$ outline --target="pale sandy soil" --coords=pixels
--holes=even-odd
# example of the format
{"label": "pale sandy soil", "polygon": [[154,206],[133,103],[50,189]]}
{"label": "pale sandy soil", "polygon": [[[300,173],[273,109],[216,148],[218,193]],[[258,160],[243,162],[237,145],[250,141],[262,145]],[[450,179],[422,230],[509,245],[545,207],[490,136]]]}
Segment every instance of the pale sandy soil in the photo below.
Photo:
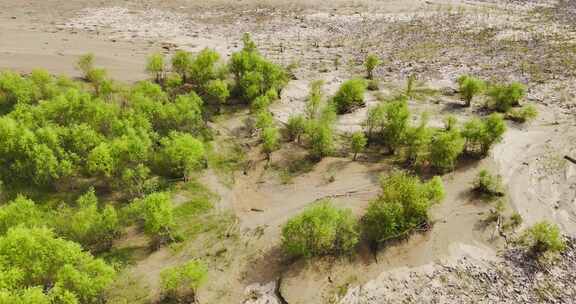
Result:
{"label": "pale sandy soil", "polygon": [[[53,73],[79,76],[73,65],[79,55],[90,52],[96,55],[98,65],[107,69],[113,78],[129,82],[147,78],[143,71],[146,55],[158,51],[169,54],[176,49],[199,50],[208,46],[228,55],[239,47],[241,33],[251,31],[267,56],[282,64],[299,62],[298,79],[291,82],[272,111],[279,122],[285,122],[290,114],[302,112],[310,80],[325,79],[327,95],[333,94],[342,81],[359,72],[357,60],[370,51],[391,59],[377,72],[380,78],[401,86],[407,74],[418,73],[431,86],[440,88],[453,87],[455,78],[465,71],[502,79],[530,80],[530,76],[508,63],[521,60],[507,53],[506,41],[554,33],[574,38],[574,33],[556,21],[537,26],[529,19],[509,15],[508,8],[527,13],[534,6],[519,2],[504,6],[488,5],[483,1],[429,1],[407,0],[381,1],[368,0],[348,1],[212,0],[208,1],[160,0],[124,1],[87,1],[27,0],[15,1],[0,0],[0,69],[14,69],[25,73],[41,66]],[[282,184],[275,170],[267,169],[257,146],[247,155],[253,164],[245,176],[239,171],[233,187],[226,187],[211,170],[200,180],[221,197],[217,211],[232,210],[239,221],[239,240],[222,242],[228,249],[225,258],[210,258],[213,266],[210,283],[200,294],[205,303],[241,303],[248,298],[249,286],[263,285],[262,292],[268,295],[245,303],[275,303],[275,278],[282,276],[281,293],[289,303],[328,303],[340,285],[377,286],[387,277],[387,272],[404,273],[413,267],[454,262],[465,255],[481,261],[499,259],[496,253],[502,246],[502,240],[494,236],[494,226],[482,226],[482,220],[493,207],[472,197],[469,191],[474,175],[482,168],[488,167],[500,173],[507,184],[511,208],[524,217],[524,227],[543,219],[555,221],[570,235],[576,234],[576,166],[564,160],[564,155],[576,156],[576,133],[574,91],[574,75],[563,69],[552,79],[530,83],[528,100],[537,104],[541,114],[537,121],[525,126],[511,125],[504,141],[495,148],[490,158],[467,165],[443,177],[447,190],[447,200],[432,209],[434,225],[430,232],[413,236],[380,252],[377,257],[378,263],[364,250],[350,261],[319,261],[314,264],[283,265],[278,250],[280,227],[289,218],[317,199],[332,197],[337,205],[350,208],[359,216],[368,202],[378,195],[378,176],[390,168],[385,162],[355,162],[339,157],[325,159],[308,172],[294,178],[290,184]],[[158,297],[158,274],[163,268],[180,263],[206,250],[203,245],[210,240],[202,240],[177,252],[165,248],[143,259],[126,272],[154,298]],[[464,119],[478,113],[453,106],[458,97],[439,97],[425,102],[412,102],[415,120],[421,111],[432,112],[432,124],[439,124],[442,114],[453,113]],[[476,33],[488,28],[498,32],[493,38],[478,45],[478,55],[473,43],[452,33],[456,27]],[[358,130],[367,109],[339,117],[338,130],[342,132]],[[287,148],[273,155],[272,163],[278,162],[297,151]],[[463,7],[475,17],[467,18],[446,11],[452,7]],[[547,48],[537,41],[528,47],[540,58],[560,57],[539,55],[536,51]],[[451,39],[442,46],[432,45],[427,39],[439,36]],[[134,246],[144,246],[147,241],[134,236],[124,240]],[[233,138],[239,121],[222,123]],[[395,49],[416,50],[407,57],[396,55]],[[378,102],[370,93],[366,99],[369,106]],[[380,92],[385,95],[393,93],[389,87],[382,87]],[[548,69],[556,73],[556,67],[549,64]]]}

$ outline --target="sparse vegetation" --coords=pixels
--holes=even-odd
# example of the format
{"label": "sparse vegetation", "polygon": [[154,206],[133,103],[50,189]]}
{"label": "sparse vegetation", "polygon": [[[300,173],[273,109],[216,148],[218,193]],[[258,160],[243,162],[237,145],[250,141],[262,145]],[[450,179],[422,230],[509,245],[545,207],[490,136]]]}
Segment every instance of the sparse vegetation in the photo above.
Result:
{"label": "sparse vegetation", "polygon": [[366,69],[367,73],[367,78],[371,80],[373,79],[373,77],[374,69],[379,66],[382,62],[378,57],[372,54],[369,54],[366,58],[364,65]]}
{"label": "sparse vegetation", "polygon": [[527,105],[519,109],[512,109],[506,113],[506,117],[511,120],[521,123],[524,123],[534,119],[538,116],[538,112],[536,108],[532,105]]}
{"label": "sparse vegetation", "polygon": [[502,196],[504,193],[502,182],[500,176],[495,176],[489,173],[487,170],[483,169],[478,174],[475,179],[473,183],[474,190],[479,193],[486,196],[491,197]]}
{"label": "sparse vegetation", "polygon": [[546,221],[542,221],[533,225],[525,231],[521,237],[521,243],[525,245],[531,252],[537,256],[541,256],[545,254],[553,254],[558,253],[564,250],[566,246],[565,242],[561,233],[557,226]]}

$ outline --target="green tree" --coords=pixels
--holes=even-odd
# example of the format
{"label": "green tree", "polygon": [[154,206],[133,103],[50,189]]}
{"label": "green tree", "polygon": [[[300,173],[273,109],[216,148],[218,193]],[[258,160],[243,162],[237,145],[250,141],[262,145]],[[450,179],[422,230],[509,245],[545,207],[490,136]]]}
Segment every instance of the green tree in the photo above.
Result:
{"label": "green tree", "polygon": [[261,134],[261,138],[263,143],[263,151],[265,152],[267,160],[270,160],[271,153],[279,148],[279,132],[277,128],[275,127],[267,127],[262,130]]}
{"label": "green tree", "polygon": [[176,132],[171,132],[169,135],[161,140],[162,150],[162,163],[164,163],[164,169],[174,176],[182,176],[187,179],[192,172],[201,168],[205,165],[205,151],[203,143],[189,134]]}
{"label": "green tree", "polygon": [[303,115],[291,115],[288,120],[287,125],[286,123],[286,128],[289,138],[292,141],[296,140],[295,141],[299,143],[302,135],[305,133],[306,129],[307,120],[306,119]]}
{"label": "green tree", "polygon": [[350,139],[350,146],[351,150],[354,154],[353,158],[354,162],[357,158],[357,154],[363,151],[366,146],[367,142],[367,138],[365,136],[363,132],[357,132],[353,133]]}
{"label": "green tree", "polygon": [[309,124],[308,129],[306,133],[309,138],[310,144],[310,153],[311,157],[317,160],[321,160],[323,158],[333,153],[334,147],[334,138],[333,129],[332,125],[327,123],[323,123],[319,121],[314,121]]}
{"label": "green tree", "polygon": [[463,75],[458,78],[457,82],[459,86],[459,91],[462,97],[465,102],[465,106],[469,107],[474,97],[483,92],[486,87],[485,82],[480,79],[474,77],[469,75]]}
{"label": "green tree", "polygon": [[142,224],[145,233],[155,238],[156,244],[162,244],[169,240],[173,242],[174,238],[172,232],[175,224],[173,210],[173,206],[169,196],[167,193],[157,192],[140,199],[133,201],[129,206],[128,212],[131,218]]}
{"label": "green tree", "polygon": [[93,149],[89,154],[87,160],[87,167],[88,171],[92,174],[100,175],[108,178],[114,175],[117,169],[117,161],[108,143],[101,143]]}
{"label": "green tree", "polygon": [[408,122],[410,114],[408,109],[407,100],[404,98],[399,98],[386,104],[383,109],[384,113],[384,120],[382,123],[382,134],[381,132],[382,139],[386,144],[390,152],[393,153],[399,148],[404,141],[408,127]]}
{"label": "green tree", "polygon": [[423,114],[417,127],[408,127],[405,137],[405,142],[406,146],[405,153],[405,159],[409,164],[416,165],[422,165],[428,162],[430,157],[430,147],[434,133],[432,129],[427,126],[428,120],[428,114]]}
{"label": "green tree", "polygon": [[356,108],[364,105],[364,95],[366,88],[366,82],[362,79],[352,79],[343,83],[338,90],[333,98],[333,100],[336,106],[337,113],[340,114],[351,112]]}
{"label": "green tree", "polygon": [[94,55],[89,53],[81,56],[79,58],[76,65],[78,70],[80,70],[82,74],[84,79],[88,80],[88,76],[90,73],[94,68]]}
{"label": "green tree", "polygon": [[477,154],[482,156],[486,156],[493,145],[501,141],[507,128],[502,115],[494,113],[481,120],[476,118],[474,118],[465,123],[461,133],[465,140],[465,149],[467,153],[473,154]]}
{"label": "green tree", "polygon": [[444,193],[441,181],[436,178],[427,183],[422,183],[417,177],[412,176],[405,172],[399,171],[382,178],[381,183],[382,192],[376,200],[370,202],[362,221],[363,225],[363,230],[370,241],[377,244],[391,239],[400,237],[421,226],[428,222],[429,218],[428,211],[431,205],[439,202],[443,199]]}
{"label": "green tree", "polygon": [[[5,236],[0,237],[0,281],[3,291],[24,299],[42,299],[40,293],[36,293],[31,298],[30,289],[44,290],[49,298],[66,298],[70,301],[63,303],[101,303],[103,290],[114,280],[115,270],[102,261],[83,251],[81,247],[76,243],[55,237],[50,230],[42,228],[30,228],[18,227],[9,230]],[[23,302],[27,303],[43,303],[41,302]]]}
{"label": "green tree", "polygon": [[185,83],[189,80],[188,74],[192,64],[192,57],[190,53],[182,50],[178,50],[173,54],[171,61],[172,71],[178,74],[181,78],[183,83]]}
{"label": "green tree", "polygon": [[372,54],[369,54],[366,58],[364,65],[366,69],[367,73],[367,78],[371,80],[372,78],[373,80],[373,73],[374,69],[382,63],[380,59],[376,56]]}
{"label": "green tree", "polygon": [[359,237],[356,220],[354,219],[350,210],[342,210],[335,207],[328,201],[325,200],[314,204],[299,215],[289,220],[282,228],[282,247],[286,253],[293,256],[309,258],[314,256],[350,254],[358,243]]}
{"label": "green tree", "polygon": [[206,48],[199,52],[192,61],[188,69],[188,72],[190,76],[190,79],[194,86],[201,91],[205,91],[207,86],[210,81],[218,79],[219,75],[217,64],[220,59],[220,55],[215,51],[211,49]]}
{"label": "green tree", "polygon": [[310,83],[310,91],[307,99],[305,111],[308,119],[314,119],[318,117],[323,96],[323,92],[322,87],[325,81],[321,80],[317,80]]}
{"label": "green tree", "polygon": [[149,56],[147,60],[146,67],[146,72],[150,74],[154,79],[156,83],[161,84],[164,78],[165,68],[165,60],[163,55],[159,53],[157,53]]}
{"label": "green tree", "polygon": [[215,80],[211,80],[207,83],[206,88],[206,94],[213,100],[217,101],[218,105],[224,104],[229,97],[230,97],[230,93],[228,88],[228,84],[224,80],[216,79]]}
{"label": "green tree", "polygon": [[478,174],[474,180],[473,184],[474,190],[481,194],[486,195],[491,197],[496,196],[502,196],[504,193],[504,188],[502,184],[501,177],[490,174],[487,170],[483,169]]}
{"label": "green tree", "polygon": [[44,213],[37,207],[33,201],[23,196],[19,195],[17,198],[0,208],[0,235],[4,235],[9,229],[20,225],[26,227],[32,228],[33,227],[40,227],[46,224],[46,218]]}
{"label": "green tree", "polygon": [[558,253],[564,251],[566,247],[566,243],[557,225],[550,223],[546,221],[542,221],[535,224],[526,230],[521,237],[522,243],[533,253],[538,256],[540,256],[546,253]]}
{"label": "green tree", "polygon": [[161,285],[164,296],[170,299],[181,300],[187,300],[191,303],[198,303],[197,295],[197,291],[207,279],[207,273],[208,271],[206,265],[200,261],[196,260],[192,260],[183,265],[166,269],[161,272]]}
{"label": "green tree", "polygon": [[431,142],[430,151],[430,163],[435,169],[441,172],[446,172],[454,169],[458,158],[464,150],[465,142],[457,129],[452,129],[451,131],[439,132],[434,135]]}
{"label": "green tree", "polygon": [[489,106],[499,112],[506,112],[511,109],[511,108],[520,104],[520,101],[526,94],[524,85],[518,82],[513,82],[509,84],[500,84],[491,86],[488,90],[487,94],[491,99]]}

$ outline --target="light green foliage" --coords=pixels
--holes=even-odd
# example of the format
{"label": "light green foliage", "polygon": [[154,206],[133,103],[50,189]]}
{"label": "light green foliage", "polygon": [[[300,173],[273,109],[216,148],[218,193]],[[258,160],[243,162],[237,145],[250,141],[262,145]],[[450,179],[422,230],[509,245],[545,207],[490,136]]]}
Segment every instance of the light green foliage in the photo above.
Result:
{"label": "light green foliage", "polygon": [[353,133],[350,139],[350,147],[352,152],[354,153],[353,160],[356,160],[357,156],[357,154],[363,151],[366,146],[367,142],[367,138],[365,136],[363,132],[357,132]]}
{"label": "light green foliage", "polygon": [[111,177],[117,169],[117,161],[114,156],[110,146],[106,143],[102,143],[91,151],[87,158],[87,168],[91,174],[100,175],[107,177]]}
{"label": "light green foliage", "polygon": [[527,105],[519,109],[511,109],[506,115],[507,118],[520,123],[524,123],[526,122],[534,119],[538,116],[538,112],[536,108],[532,105]]}
{"label": "light green foliage", "polygon": [[257,113],[256,118],[256,124],[255,124],[258,129],[265,129],[265,128],[273,126],[274,122],[274,120],[272,114],[267,110],[262,110]]}
{"label": "light green foliage", "polygon": [[322,80],[317,80],[310,83],[310,90],[307,101],[305,111],[308,119],[316,119],[319,114],[321,108],[321,104],[323,96],[322,85],[323,87],[324,81]]}
{"label": "light green foliage", "polygon": [[443,120],[445,128],[445,131],[450,131],[454,129],[457,126],[458,122],[457,118],[455,116],[451,115],[447,115]]}
{"label": "light green foliage", "polygon": [[491,99],[489,106],[499,112],[506,112],[515,106],[519,105],[520,101],[526,94],[524,85],[518,82],[515,82],[505,85],[500,84],[491,86],[488,90],[487,94]]}
{"label": "light green foliage", "polygon": [[215,79],[209,81],[206,86],[206,94],[211,98],[221,104],[225,103],[228,98],[230,97],[230,93],[228,88],[228,84],[224,81],[219,79]]}
{"label": "light green foliage", "polygon": [[462,75],[457,80],[459,87],[459,91],[464,101],[466,106],[470,106],[473,98],[481,93],[485,90],[486,86],[485,82],[480,79],[474,77],[469,75]]}
{"label": "light green foliage", "polygon": [[385,104],[377,106],[372,113],[369,113],[367,125],[369,126],[368,133],[376,137],[376,141],[383,142],[388,148],[391,153],[393,153],[401,146],[405,139],[409,127],[408,122],[410,114],[408,108],[407,101],[404,97],[400,97]]}
{"label": "light green foliage", "polygon": [[442,183],[440,179],[436,178],[427,183],[422,183],[417,177],[412,176],[405,172],[399,171],[391,174],[382,178],[381,183],[382,192],[378,198],[370,203],[362,222],[364,231],[369,240],[375,243],[380,243],[387,240],[399,237],[428,222],[428,210],[432,204],[440,202],[444,195]]}
{"label": "light green foliage", "polygon": [[207,86],[210,81],[215,80],[219,78],[219,72],[217,64],[220,59],[220,55],[215,51],[211,49],[206,48],[196,55],[192,61],[188,69],[189,79],[196,88],[204,92]]}
{"label": "light green foliage", "polygon": [[128,210],[129,216],[142,224],[145,233],[154,237],[161,243],[162,243],[168,239],[172,240],[171,232],[174,227],[174,221],[173,206],[169,196],[167,193],[157,192],[140,199],[135,200],[129,205]]}
{"label": "light green foliage", "polygon": [[426,164],[429,160],[430,154],[430,147],[434,133],[432,129],[427,126],[428,120],[428,114],[424,113],[421,118],[418,126],[414,127],[410,127],[406,130],[405,141],[406,146],[405,151],[405,157],[404,157],[408,164],[416,165],[418,166]]}
{"label": "light green foliage", "polygon": [[270,158],[271,153],[279,148],[279,137],[280,137],[278,129],[275,127],[267,127],[262,130],[261,134],[261,138],[263,143],[263,150],[266,154],[267,155],[267,159],[271,159]]}
{"label": "light green foliage", "polygon": [[257,113],[258,113],[262,111],[267,111],[271,103],[271,101],[269,97],[265,95],[263,95],[255,98],[251,105],[251,111]]}
{"label": "light green foliage", "polygon": [[309,139],[310,143],[310,154],[313,159],[319,160],[333,153],[334,149],[334,133],[332,125],[321,121],[314,121],[309,123],[307,129],[306,133]]}
{"label": "light green foliage", "polygon": [[356,108],[360,107],[364,105],[364,96],[367,84],[365,80],[361,79],[352,79],[343,83],[338,90],[333,98],[333,102],[335,103],[337,112],[338,114],[342,114],[352,112]]}
{"label": "light green foliage", "polygon": [[[80,246],[74,243],[60,238],[56,238],[50,230],[37,228],[27,228],[19,227],[11,229],[5,236],[0,237],[0,284],[3,288],[0,299],[10,298],[23,301],[22,303],[99,303],[102,292],[113,280],[115,276],[115,270],[98,259],[94,259],[90,254],[83,251]],[[51,301],[45,300],[37,290],[46,290],[46,298]],[[52,302],[55,298],[68,301],[62,302]],[[34,291],[28,288],[37,288]]]}
{"label": "light green foliage", "polygon": [[34,82],[21,76],[15,72],[7,71],[0,71],[0,114],[5,110],[10,110],[15,104],[29,104],[41,97],[41,94],[40,90]]}
{"label": "light green foliage", "polygon": [[56,220],[55,229],[58,234],[70,240],[77,242],[90,249],[91,251],[96,252],[109,249],[115,237],[119,234],[120,228],[118,217],[115,209],[110,204],[104,208],[98,208],[98,200],[93,189],[91,189],[78,199],[74,208],[64,208],[55,215]]}
{"label": "light green foliage", "polygon": [[236,83],[236,91],[246,102],[251,103],[257,97],[266,94],[267,91],[271,90],[279,93],[288,82],[288,75],[283,68],[267,60],[259,54],[254,43],[248,34],[243,37],[244,47],[240,52],[233,53],[229,65],[229,69],[235,77]]}
{"label": "light green foliage", "polygon": [[356,220],[354,219],[350,210],[342,210],[335,207],[328,201],[321,201],[313,205],[297,216],[288,221],[282,229],[282,246],[285,252],[291,256],[308,258],[313,256],[350,254],[355,247],[359,240],[359,235]]}
{"label": "light green foliage", "polygon": [[45,214],[37,207],[33,201],[23,196],[18,196],[17,198],[0,208],[0,235],[4,235],[10,228],[20,225],[26,227],[42,227],[46,222]]}
{"label": "light green foliage", "polygon": [[77,62],[77,67],[81,72],[84,78],[84,79],[88,80],[88,76],[90,72],[94,69],[94,55],[92,54],[86,54],[81,56],[80,56]]}
{"label": "light green foliage", "polygon": [[465,142],[460,133],[457,129],[454,128],[450,131],[438,132],[433,136],[430,147],[430,162],[433,168],[441,172],[446,172],[454,169],[458,158],[464,150]]}
{"label": "light green foliage", "polygon": [[150,74],[154,79],[156,83],[160,83],[163,81],[165,70],[165,59],[163,55],[159,53],[158,53],[150,55],[147,59],[146,68],[145,67],[146,72]]}
{"label": "light green foliage", "polygon": [[486,156],[493,145],[501,141],[507,128],[502,115],[494,113],[481,120],[476,118],[474,118],[465,123],[461,133],[466,142],[465,147],[466,152],[472,154],[477,154],[482,156]]}
{"label": "light green foliage", "polygon": [[202,114],[203,112],[203,101],[196,93],[192,92],[186,95],[178,95],[173,102],[164,104],[158,113],[159,115],[156,125],[156,127],[162,134],[166,134],[170,131],[178,131],[187,132],[195,134],[199,134],[205,126]]}
{"label": "light green foliage", "polygon": [[172,71],[178,74],[182,80],[183,83],[186,83],[189,78],[188,74],[192,64],[192,57],[190,53],[182,50],[177,50],[172,57],[171,62]]}
{"label": "light green foliage", "polygon": [[369,54],[366,58],[364,65],[366,69],[367,73],[367,78],[369,79],[373,79],[373,73],[374,69],[382,63],[380,59],[376,56],[372,54]]}
{"label": "light green foliage", "polygon": [[307,121],[304,115],[291,115],[288,120],[286,127],[287,132],[289,137],[291,141],[295,140],[296,142],[300,142],[301,136],[305,133]]}
{"label": "light green foliage", "polygon": [[552,254],[561,252],[566,248],[566,244],[557,225],[550,223],[545,220],[534,225],[526,230],[521,237],[521,242],[530,250],[535,254],[539,256],[546,253],[552,253]]}
{"label": "light green foliage", "polygon": [[189,134],[176,132],[172,132],[166,137],[161,140],[162,150],[162,158],[161,162],[165,170],[174,176],[180,176],[189,177],[193,172],[202,168],[205,163],[205,151],[203,143]]}
{"label": "light green foliage", "polygon": [[495,176],[489,173],[487,170],[483,169],[478,174],[475,179],[473,183],[474,190],[481,194],[486,195],[491,197],[496,196],[502,196],[504,193],[502,182],[500,176]]}
{"label": "light green foliage", "polygon": [[165,295],[167,297],[175,299],[181,299],[191,297],[195,303],[196,299],[197,290],[206,282],[208,269],[203,262],[196,260],[192,260],[183,265],[163,270],[160,275],[162,291]]}
{"label": "light green foliage", "polygon": [[135,168],[128,168],[123,170],[119,183],[120,183],[120,188],[125,190],[129,198],[141,197],[145,195],[153,192],[158,189],[158,184],[155,178],[151,177],[151,170],[146,166],[142,164],[138,164]]}

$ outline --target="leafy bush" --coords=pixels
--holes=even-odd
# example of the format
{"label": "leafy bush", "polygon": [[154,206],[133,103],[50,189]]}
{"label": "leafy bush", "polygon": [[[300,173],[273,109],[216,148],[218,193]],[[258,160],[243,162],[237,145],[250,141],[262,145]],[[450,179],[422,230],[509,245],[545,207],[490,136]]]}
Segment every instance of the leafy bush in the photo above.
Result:
{"label": "leafy bush", "polygon": [[548,253],[557,253],[562,251],[566,248],[566,244],[557,225],[552,224],[546,221],[542,221],[534,225],[526,230],[521,237],[521,241],[530,251],[538,256]]}
{"label": "leafy bush", "polygon": [[490,196],[502,196],[504,193],[502,182],[500,176],[495,176],[489,173],[487,170],[483,169],[478,174],[473,183],[474,189],[476,191],[479,193]]}
{"label": "leafy bush", "polygon": [[515,106],[518,106],[520,101],[525,95],[525,86],[518,82],[514,82],[506,85],[494,85],[490,87],[487,93],[491,100],[489,106],[499,112],[506,112]]}
{"label": "leafy bush", "polygon": [[367,143],[367,139],[364,134],[363,132],[354,132],[350,138],[350,147],[353,153],[354,153],[353,160],[356,160],[357,156],[357,154],[363,151]]}
{"label": "leafy bush", "polygon": [[[76,243],[55,237],[50,230],[43,228],[32,228],[16,227],[8,231],[6,235],[0,237],[0,274],[2,278],[2,295],[3,299],[9,298],[8,303],[101,303],[103,290],[112,282],[115,276],[115,270],[102,261],[83,251],[81,247]],[[65,302],[59,301],[66,298]],[[33,297],[34,301],[30,302]]]}
{"label": "leafy bush", "polygon": [[77,69],[81,71],[82,74],[84,79],[88,80],[88,76],[90,72],[94,69],[94,55],[92,54],[86,54],[81,56],[80,56],[77,62]]}
{"label": "leafy bush", "polygon": [[339,255],[351,253],[359,240],[359,236],[357,228],[357,224],[350,211],[337,209],[328,201],[322,201],[314,204],[299,215],[289,220],[282,229],[282,245],[285,252],[292,256],[310,258],[308,257],[327,255]]}
{"label": "leafy bush", "polygon": [[458,158],[460,156],[464,149],[465,142],[458,130],[452,129],[451,131],[437,132],[432,139],[430,149],[430,162],[433,167],[439,171],[442,172],[450,171],[454,169]]}
{"label": "leafy bush", "polygon": [[422,183],[417,177],[412,176],[405,172],[399,171],[391,174],[382,178],[381,183],[382,192],[377,199],[370,203],[362,220],[363,226],[363,230],[369,240],[374,243],[381,243],[387,240],[399,237],[404,235],[428,222],[428,210],[430,206],[441,201],[444,197],[444,193],[442,183],[440,179],[436,178],[427,183]]}
{"label": "leafy bush", "polygon": [[251,103],[257,97],[265,94],[270,90],[275,91],[278,95],[287,83],[289,79],[285,70],[281,67],[272,63],[261,56],[258,52],[254,43],[251,39],[249,35],[244,35],[244,48],[239,52],[233,53],[229,65],[229,69],[232,73],[236,81],[236,91],[246,102]]}
{"label": "leafy bush", "polygon": [[197,291],[207,279],[207,267],[201,261],[193,260],[183,265],[163,270],[160,275],[162,291],[166,298],[184,301],[188,300],[188,303],[198,303],[197,295]]}
{"label": "leafy bush", "polygon": [[324,83],[323,80],[317,80],[310,83],[310,90],[307,101],[305,111],[308,119],[314,119],[318,116],[321,106],[323,95],[322,87]]}
{"label": "leafy bush", "polygon": [[408,129],[409,112],[406,98],[398,98],[383,105],[383,120],[380,124],[380,141],[383,141],[386,145],[391,153],[393,153],[401,146],[405,139],[406,133]]}
{"label": "leafy bush", "polygon": [[364,106],[364,95],[366,88],[366,82],[361,79],[352,79],[343,83],[338,90],[333,98],[333,100],[336,106],[337,113],[340,114],[351,112],[356,108]]}
{"label": "leafy bush", "polygon": [[410,127],[406,130],[405,141],[406,146],[404,158],[407,163],[420,166],[429,162],[431,145],[434,132],[431,128],[427,127],[428,120],[427,115],[424,115],[420,120],[420,124],[416,127]]}
{"label": "leafy bush", "polygon": [[23,196],[19,195],[18,197],[0,208],[0,235],[4,235],[11,228],[18,226],[18,225],[30,228],[44,226],[47,222],[45,214],[37,207],[33,201]]}
{"label": "leafy bush", "polygon": [[172,71],[178,74],[182,80],[183,84],[187,82],[189,78],[188,76],[192,63],[192,57],[190,53],[182,50],[176,51],[172,57],[171,62]]}
{"label": "leafy bush", "polygon": [[128,207],[127,211],[130,218],[141,224],[145,233],[155,238],[156,244],[161,244],[169,240],[173,241],[174,239],[172,232],[174,224],[173,206],[168,193],[156,192],[143,198],[134,200]]}
{"label": "leafy bush", "polygon": [[507,118],[520,123],[524,123],[528,121],[532,120],[537,117],[538,113],[537,109],[532,105],[528,105],[518,109],[511,109],[506,115]]}
{"label": "leafy bush", "polygon": [[464,75],[459,77],[457,81],[459,86],[459,91],[464,101],[466,106],[470,106],[473,98],[485,90],[486,86],[485,82],[479,79],[468,75]]}
{"label": "leafy bush", "polygon": [[466,139],[465,149],[467,153],[474,154],[478,154],[482,156],[486,156],[493,145],[501,141],[507,128],[502,115],[494,113],[483,119],[482,120],[475,118],[465,123],[462,132],[462,136]]}
{"label": "leafy bush", "polygon": [[263,150],[266,154],[267,159],[270,160],[271,153],[279,148],[279,132],[277,128],[275,127],[267,127],[262,130],[261,135],[262,140],[263,144]]}
{"label": "leafy bush", "polygon": [[300,142],[301,136],[305,133],[306,129],[306,125],[307,123],[306,118],[302,115],[291,115],[288,120],[286,127],[286,130],[288,134],[290,140],[293,141]]}
{"label": "leafy bush", "polygon": [[157,53],[149,56],[147,60],[146,67],[146,72],[150,74],[154,79],[156,83],[160,83],[162,82],[164,78],[165,68],[165,60],[163,55],[159,53]]}
{"label": "leafy bush", "polygon": [[309,139],[310,143],[310,154],[313,159],[319,160],[333,153],[334,147],[334,133],[333,128],[331,124],[320,122],[322,121],[313,121],[308,125],[306,133]]}
{"label": "leafy bush", "polygon": [[229,97],[230,93],[228,88],[228,84],[224,81],[219,79],[215,79],[208,82],[206,86],[206,93],[211,99],[215,100],[220,104],[224,104]]}
{"label": "leafy bush", "polygon": [[372,54],[369,54],[366,58],[364,65],[366,69],[367,73],[367,78],[369,79],[373,79],[373,73],[374,69],[382,63],[380,59],[376,56]]}
{"label": "leafy bush", "polygon": [[205,166],[205,151],[203,143],[189,134],[184,133],[172,132],[169,136],[161,140],[162,150],[162,158],[163,168],[174,176],[182,176],[187,178],[195,171]]}

